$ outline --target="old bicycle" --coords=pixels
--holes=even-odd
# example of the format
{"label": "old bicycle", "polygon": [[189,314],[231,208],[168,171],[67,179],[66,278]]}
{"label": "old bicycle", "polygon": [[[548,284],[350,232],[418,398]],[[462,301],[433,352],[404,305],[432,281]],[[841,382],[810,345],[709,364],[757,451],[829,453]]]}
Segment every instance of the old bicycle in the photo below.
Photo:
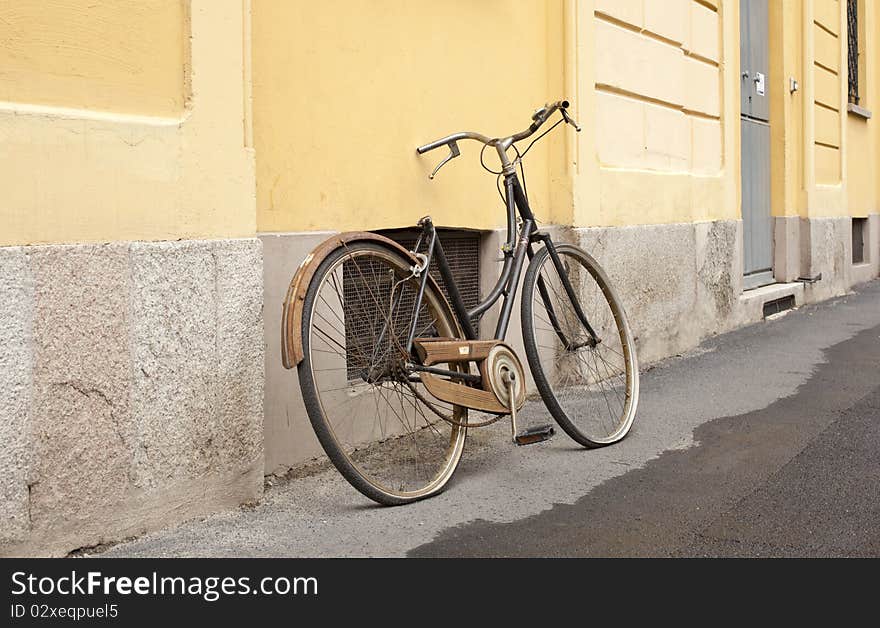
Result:
{"label": "old bicycle", "polygon": [[[435,495],[450,481],[462,455],[467,431],[510,417],[514,443],[525,444],[543,441],[554,434],[551,424],[518,431],[516,414],[528,400],[525,371],[518,356],[505,341],[515,296],[526,258],[530,260],[522,283],[521,320],[526,358],[538,393],[558,425],[575,441],[587,448],[609,445],[623,439],[632,426],[638,400],[638,366],[632,335],[622,306],[601,266],[576,244],[554,242],[548,232],[539,229],[516,169],[532,144],[562,122],[581,130],[568,112],[569,102],[560,100],[536,110],[527,130],[501,139],[470,132],[456,133],[417,148],[418,155],[446,146],[450,151],[429,176],[460,154],[458,142],[471,139],[497,151],[507,214],[507,235],[501,272],[496,285],[477,306],[468,310],[457,287],[440,238],[430,217],[419,220],[420,235],[412,251],[375,232],[351,232],[330,237],[307,256],[292,279],[284,305],[282,327],[282,359],[286,368],[297,366],[303,399],[314,431],[332,463],[355,488],[380,504],[397,505]],[[501,299],[501,309],[492,339],[479,339],[471,323]],[[532,136],[557,111],[562,117],[521,152],[515,144]],[[449,295],[448,301],[428,269],[434,260]]]}

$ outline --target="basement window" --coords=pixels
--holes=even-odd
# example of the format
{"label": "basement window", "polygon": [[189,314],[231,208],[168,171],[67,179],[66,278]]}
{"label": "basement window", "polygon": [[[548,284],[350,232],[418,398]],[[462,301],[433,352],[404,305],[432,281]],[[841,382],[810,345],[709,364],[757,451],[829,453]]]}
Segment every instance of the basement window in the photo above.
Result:
{"label": "basement window", "polygon": [[852,218],[852,264],[860,264],[868,261],[865,257],[865,237],[868,231],[867,222],[867,218]]}
{"label": "basement window", "polygon": [[763,308],[763,317],[767,318],[779,313],[795,308],[795,299],[793,295],[787,295],[787,296],[764,303]]}
{"label": "basement window", "polygon": [[[473,231],[437,229],[438,236],[441,241],[455,282],[468,309],[475,307],[480,302],[480,232]],[[343,294],[347,304],[345,318],[346,346],[364,346],[374,339],[377,330],[371,327],[377,321],[383,318],[373,311],[368,311],[370,304],[357,306],[359,302],[355,296],[356,284],[347,282],[347,277],[355,277],[359,274],[354,272],[356,262],[349,260],[343,270]],[[413,249],[420,232],[414,229],[386,230],[378,232],[408,249]],[[451,304],[447,287],[442,279],[436,259],[432,259],[429,271]],[[357,380],[361,375],[358,363],[350,353],[346,371],[349,380]],[[391,283],[373,286],[380,302],[390,298]],[[415,294],[407,291],[406,302],[400,302],[399,309],[403,312],[413,310]],[[427,337],[435,331],[428,320],[420,320],[417,326]],[[475,331],[479,334],[479,318],[471,320]],[[370,273],[370,269],[361,268],[360,272]]]}
{"label": "basement window", "polygon": [[[438,238],[441,242],[455,282],[468,309],[475,307],[480,301],[480,232],[456,229],[443,229],[437,228]],[[404,229],[402,230],[387,230],[378,232],[410,250],[414,247],[420,232],[414,229]],[[437,282],[451,306],[451,299],[435,259],[431,259],[430,274]],[[471,321],[475,331],[479,334],[479,317]]]}

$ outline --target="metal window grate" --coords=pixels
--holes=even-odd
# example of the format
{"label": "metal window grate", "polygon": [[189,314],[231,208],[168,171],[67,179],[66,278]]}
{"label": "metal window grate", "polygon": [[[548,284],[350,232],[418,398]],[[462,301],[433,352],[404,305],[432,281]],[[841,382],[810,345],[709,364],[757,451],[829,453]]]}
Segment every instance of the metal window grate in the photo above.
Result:
{"label": "metal window grate", "polygon": [[848,92],[849,102],[858,105],[860,101],[859,88],[859,73],[858,69],[859,57],[859,49],[858,0],[847,0],[847,25],[848,47]]}
{"label": "metal window grate", "polygon": [[[480,302],[480,233],[474,231],[437,229],[438,237],[442,243],[454,279],[468,310],[474,307]],[[418,239],[419,231],[408,229],[380,232],[406,248],[412,249]],[[440,273],[436,260],[431,260],[430,275],[435,278],[445,296],[449,299],[449,293]],[[479,334],[479,318],[475,317],[471,322],[475,331]]]}
{"label": "metal window grate", "polygon": [[[347,377],[350,381],[369,377],[368,368],[374,368],[373,377],[383,373],[393,364],[396,357],[396,348],[404,344],[408,333],[404,313],[412,312],[416,292],[409,288],[409,284],[397,284],[397,277],[391,274],[387,266],[369,258],[347,259],[342,266],[343,302],[339,318],[344,321],[346,367]],[[435,331],[430,322],[420,321],[420,330],[425,335],[434,335]],[[390,326],[386,325],[392,301],[392,289],[395,301],[399,297],[398,307],[393,311]]]}
{"label": "metal window grate", "polygon": [[794,308],[795,304],[795,299],[793,295],[787,295],[787,296],[764,303],[763,308],[763,317],[766,318],[787,310]]}
{"label": "metal window grate", "polygon": [[[388,355],[390,365],[394,358],[392,348],[405,343],[409,329],[405,318],[413,309],[416,293],[408,284],[398,286],[400,301],[395,311],[399,320],[392,320],[393,333],[382,339],[380,353],[375,352],[375,344],[387,315],[376,311],[375,302],[390,303],[393,283],[390,276],[382,273],[383,267],[368,260],[350,260],[343,263],[343,286],[344,312],[340,315],[345,322],[346,356],[347,379],[354,380],[365,377],[364,366],[376,355]],[[467,231],[438,230],[452,273],[466,306],[471,309],[480,302],[480,233]],[[416,230],[394,230],[381,233],[409,249],[415,245],[418,235]],[[419,336],[434,336],[437,332],[427,319],[420,320],[416,328]],[[375,299],[358,299],[358,291],[363,289],[362,278],[369,279]],[[447,299],[449,295],[436,263],[433,259],[429,272],[436,279]],[[478,319],[473,319],[474,329],[478,331]]]}

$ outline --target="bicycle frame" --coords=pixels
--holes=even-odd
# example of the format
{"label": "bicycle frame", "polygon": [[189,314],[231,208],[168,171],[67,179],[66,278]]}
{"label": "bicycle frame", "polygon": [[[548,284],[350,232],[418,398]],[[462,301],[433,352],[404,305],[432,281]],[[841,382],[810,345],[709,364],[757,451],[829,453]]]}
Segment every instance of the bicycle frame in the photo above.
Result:
{"label": "bicycle frame", "polygon": [[[477,340],[477,335],[471,323],[472,318],[481,316],[503,296],[503,300],[493,339],[504,341],[509,325],[510,317],[525,259],[534,257],[533,244],[541,240],[547,248],[568,297],[574,305],[575,312],[591,338],[589,344],[596,345],[596,335],[585,316],[549,234],[538,231],[534,217],[515,170],[507,169],[505,176],[505,196],[507,211],[507,241],[503,247],[504,263],[499,279],[486,298],[473,308],[468,310],[454,279],[439,236],[429,215],[423,218],[418,223],[422,230],[413,250],[417,253],[422,244],[426,243],[425,255],[427,259],[414,306],[413,313],[417,312],[421,306],[431,261],[436,257],[439,270],[449,293],[452,307],[467,340]],[[565,347],[575,347],[566,338],[559,324],[543,279],[539,278],[538,287],[555,331]],[[414,317],[405,349],[411,353],[418,320]],[[516,227],[516,212],[523,221],[518,234]]]}

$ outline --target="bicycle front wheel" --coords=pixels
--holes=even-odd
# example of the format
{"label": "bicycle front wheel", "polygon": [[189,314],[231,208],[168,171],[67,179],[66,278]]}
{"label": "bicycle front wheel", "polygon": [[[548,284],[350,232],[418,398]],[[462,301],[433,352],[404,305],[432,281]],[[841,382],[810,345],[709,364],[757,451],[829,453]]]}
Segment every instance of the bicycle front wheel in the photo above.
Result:
{"label": "bicycle front wheel", "polygon": [[412,360],[405,347],[414,317],[417,321],[416,337],[458,337],[458,326],[441,293],[428,282],[419,311],[414,308],[421,279],[413,275],[411,262],[388,248],[373,243],[357,242],[338,248],[323,261],[313,277],[304,299],[302,336],[304,357],[298,368],[303,398],[312,426],[327,455],[343,476],[360,492],[383,505],[397,505],[434,495],[443,489],[454,472],[462,454],[466,431],[467,409],[434,400],[418,379],[407,373],[406,364]]}
{"label": "bicycle front wheel", "polygon": [[[560,264],[555,263],[548,248],[541,249],[532,259],[525,277],[522,298],[522,328],[527,359],[537,387],[550,413],[565,432],[577,442],[586,447],[600,447],[620,441],[629,432],[635,416],[638,399],[638,369],[635,348],[623,308],[606,275],[594,258],[578,247],[567,244],[555,245]],[[588,326],[584,324],[562,281],[563,275],[568,279]]]}

